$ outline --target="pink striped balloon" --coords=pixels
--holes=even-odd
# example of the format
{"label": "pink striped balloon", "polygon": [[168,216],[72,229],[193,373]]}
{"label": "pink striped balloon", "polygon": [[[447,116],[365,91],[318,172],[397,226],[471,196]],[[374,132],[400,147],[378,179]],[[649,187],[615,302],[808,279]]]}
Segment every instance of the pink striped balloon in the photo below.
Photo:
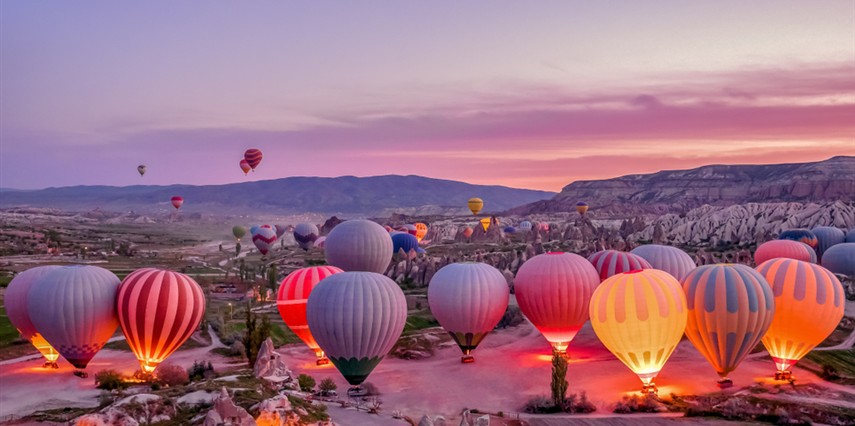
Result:
{"label": "pink striped balloon", "polygon": [[770,259],[779,258],[786,258],[804,261],[812,263],[817,263],[817,255],[813,248],[802,242],[790,240],[772,240],[759,245],[754,254],[755,265],[759,265]]}
{"label": "pink striped balloon", "polygon": [[588,261],[592,263],[599,275],[602,281],[616,274],[630,271],[646,269],[650,269],[653,267],[644,259],[631,253],[614,250],[604,250],[595,253],[588,257]]}
{"label": "pink striped balloon", "polygon": [[630,252],[647,260],[653,268],[664,271],[670,274],[679,281],[683,279],[690,272],[696,268],[695,261],[685,252],[677,247],[653,244],[648,244],[637,247]]}
{"label": "pink striped balloon", "polygon": [[194,280],[185,274],[152,268],[145,268],[134,271],[123,280],[119,288],[117,307],[120,326],[130,347],[138,359],[143,370],[150,373],[165,359],[183,344],[199,326],[205,311],[205,298],[201,288]]}
{"label": "pink striped balloon", "polygon": [[322,280],[334,274],[344,272],[335,266],[315,266],[296,270],[284,278],[280,285],[277,296],[277,308],[284,322],[308,347],[314,351],[321,365],[325,359],[324,352],[320,349],[309,328],[306,316],[306,305],[313,288]]}

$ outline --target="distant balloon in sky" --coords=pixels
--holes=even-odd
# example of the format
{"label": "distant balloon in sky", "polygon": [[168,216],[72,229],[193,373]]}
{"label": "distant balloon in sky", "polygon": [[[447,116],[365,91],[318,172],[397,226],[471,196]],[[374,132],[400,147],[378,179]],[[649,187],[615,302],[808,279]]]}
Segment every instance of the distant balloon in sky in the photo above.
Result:
{"label": "distant balloon in sky", "polygon": [[581,215],[583,215],[587,212],[589,207],[587,203],[579,201],[576,205],[576,211]]}
{"label": "distant balloon in sky", "polygon": [[147,168],[146,165],[139,165],[138,167],[137,165],[137,170],[140,175],[140,176],[144,176],[145,173]]}
{"label": "distant balloon in sky", "polygon": [[266,255],[277,239],[275,230],[269,225],[262,225],[256,229],[256,232],[252,236],[252,241],[262,255]]}
{"label": "distant balloon in sky", "polygon": [[30,268],[17,274],[7,286],[4,298],[4,305],[8,319],[25,340],[29,341],[45,358],[45,366],[51,366],[58,369],[56,362],[60,354],[50,345],[36,328],[30,318],[28,307],[28,297],[30,289],[36,280],[48,273],[62,267],[50,265]]}
{"label": "distant balloon in sky", "polygon": [[590,317],[592,326],[597,336],[608,349],[640,378],[644,385],[643,392],[655,392],[656,388],[653,381],[682,338],[687,322],[687,308],[686,299],[680,284],[672,275],[660,270],[648,269],[619,274],[605,280],[595,291],[590,302]]}
{"label": "distant balloon in sky", "polygon": [[777,366],[776,379],[788,379],[791,375],[790,368],[832,333],[843,317],[845,300],[843,287],[840,282],[831,272],[816,264],[790,259],[777,258],[765,262],[756,268],[764,276],[772,287],[775,298],[775,312],[772,323],[762,341]]}
{"label": "distant balloon in sky", "polygon": [[246,159],[241,159],[239,163],[239,165],[241,169],[245,174],[246,176],[252,169],[252,168],[249,163]]}
{"label": "distant balloon in sky", "polygon": [[204,317],[206,301],[205,296],[200,286],[187,275],[171,271],[152,268],[145,268],[134,271],[123,280],[119,288],[116,306],[119,322],[128,344],[140,363],[142,370],[151,373],[162,362],[183,344],[196,330]]}
{"label": "distant balloon in sky", "polygon": [[485,232],[488,230],[491,224],[491,219],[489,218],[482,218],[480,221],[480,223],[482,227]]}
{"label": "distant balloon in sky", "polygon": [[463,236],[468,239],[469,238],[471,237],[474,232],[473,228],[468,226],[464,228],[463,232]]}
{"label": "distant balloon in sky", "polygon": [[329,362],[315,340],[308,325],[306,314],[307,301],[312,291],[322,279],[344,271],[332,266],[315,266],[296,270],[282,280],[277,295],[277,308],[284,322],[317,356],[316,364],[323,365]]}
{"label": "distant balloon in sky", "polygon": [[293,235],[297,243],[302,249],[307,251],[312,248],[320,233],[316,225],[309,223],[300,223],[295,226]]}
{"label": "distant balloon in sky", "polygon": [[675,277],[678,281],[683,279],[687,274],[697,266],[692,258],[684,251],[672,246],[659,245],[655,244],[648,244],[637,247],[629,252],[647,260],[654,269],[658,269],[666,272]]}
{"label": "distant balloon in sky", "polygon": [[514,281],[515,295],[521,311],[541,333],[557,352],[565,352],[568,345],[588,319],[588,309],[591,296],[600,283],[600,279],[594,267],[585,258],[571,253],[552,252],[532,257],[519,268]]}
{"label": "distant balloon in sky", "polygon": [[389,233],[381,226],[373,221],[365,220],[348,220],[337,225],[327,236],[324,253],[328,264],[338,267],[346,271],[365,271],[383,274],[391,261],[393,251],[393,244]]}
{"label": "distant balloon in sky", "polygon": [[236,241],[240,241],[246,233],[246,229],[244,227],[236,225],[232,229],[233,236],[235,237]]}
{"label": "distant balloon in sky", "polygon": [[519,223],[518,229],[523,232],[529,232],[532,228],[532,222],[526,220]]}
{"label": "distant balloon in sky", "polygon": [[816,249],[818,245],[818,240],[815,234],[809,230],[805,229],[793,229],[784,231],[779,235],[779,239],[786,240],[790,240],[799,241],[804,243],[810,246],[811,248]]}
{"label": "distant balloon in sky", "polygon": [[588,257],[588,261],[595,267],[601,280],[604,280],[616,274],[626,272],[643,269],[652,269],[652,266],[644,259],[639,256],[626,252],[614,250],[604,250],[595,253]]}
{"label": "distant balloon in sky", "polygon": [[841,243],[833,246],[826,251],[822,259],[822,266],[833,273],[851,277],[855,277],[855,243]]}
{"label": "distant balloon in sky", "polygon": [[33,324],[47,341],[53,347],[78,370],[75,374],[86,377],[82,370],[115,332],[118,325],[118,319],[116,313],[116,299],[120,282],[117,276],[108,270],[94,266],[75,265],[58,268],[40,277],[32,284],[28,297],[28,312]]}
{"label": "distant balloon in sky", "polygon": [[506,280],[500,271],[493,267],[484,263],[465,262],[449,264],[435,273],[430,281],[428,291],[428,300],[431,312],[440,324],[453,338],[463,352],[462,363],[475,361],[471,353],[486,336],[489,332],[493,330],[503,316],[508,306],[509,290]]}
{"label": "distant balloon in sky", "polygon": [[415,223],[414,225],[416,229],[416,233],[415,236],[417,238],[418,242],[421,242],[427,233],[428,232],[428,228],[426,224],[422,223]]}
{"label": "distant balloon in sky", "polygon": [[817,263],[817,256],[813,248],[802,242],[790,240],[770,240],[759,245],[754,254],[754,261],[757,266],[768,260],[775,258],[789,258],[813,263]]}
{"label": "distant balloon in sky", "polygon": [[401,249],[409,258],[414,258],[416,254],[425,252],[425,250],[420,247],[416,237],[407,233],[398,233],[391,236],[393,247],[393,254],[397,255]]}
{"label": "distant balloon in sky", "polygon": [[277,224],[273,226],[276,233],[277,239],[281,239],[282,235],[283,236],[287,230],[287,225],[281,224]]}
{"label": "distant balloon in sky", "polygon": [[171,199],[171,203],[175,209],[179,209],[183,204],[184,200],[183,197],[179,196],[173,196]]}
{"label": "distant balloon in sky", "polygon": [[[392,348],[402,333],[407,318],[407,304],[403,292],[395,282],[383,275],[370,272],[341,272],[325,278],[312,291],[307,303],[307,323],[317,343],[348,382],[355,387],[361,384]],[[347,221],[335,227],[328,237],[328,251],[333,247],[333,234],[341,226],[352,221]],[[375,224],[379,230],[385,232],[380,225]],[[351,388],[357,395],[361,390]]]}
{"label": "distant balloon in sky", "polygon": [[834,245],[845,242],[846,234],[840,229],[835,227],[823,226],[816,227],[811,230],[817,238],[818,242],[816,249],[817,258],[821,260],[824,252]]}
{"label": "distant balloon in sky", "polygon": [[254,172],[260,163],[262,159],[262,153],[260,149],[252,148],[245,151],[244,158],[247,163]]}
{"label": "distant balloon in sky", "polygon": [[468,200],[467,205],[473,215],[477,215],[483,208],[484,204],[483,200],[479,198],[473,197]]}
{"label": "distant balloon in sky", "polygon": [[687,298],[688,318],[685,334],[695,347],[709,362],[721,378],[719,385],[724,388],[733,384],[727,377],[752,350],[757,346],[771,324],[775,310],[775,302],[771,287],[764,276],[748,266],[739,264],[717,264],[700,266],[691,272],[683,279],[682,286]]}

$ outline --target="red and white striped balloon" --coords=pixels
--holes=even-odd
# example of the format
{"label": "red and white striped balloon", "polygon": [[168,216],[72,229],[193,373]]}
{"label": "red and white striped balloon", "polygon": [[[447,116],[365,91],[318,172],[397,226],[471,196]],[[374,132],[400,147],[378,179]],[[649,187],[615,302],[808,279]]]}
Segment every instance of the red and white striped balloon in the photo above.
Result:
{"label": "red and white striped balloon", "polygon": [[138,359],[144,371],[151,372],[165,359],[183,344],[199,326],[205,311],[205,297],[199,285],[187,275],[171,271],[152,268],[145,268],[134,271],[123,280],[119,288],[117,303],[119,322],[128,344]]}
{"label": "red and white striped balloon", "polygon": [[308,347],[313,350],[318,358],[318,363],[322,364],[325,359],[324,352],[320,349],[309,328],[306,316],[306,305],[312,289],[322,280],[332,275],[343,271],[335,266],[318,266],[299,269],[286,276],[281,283],[277,295],[277,307],[284,322]]}
{"label": "red and white striped balloon", "polygon": [[592,263],[599,275],[602,281],[616,274],[638,270],[653,268],[647,260],[631,253],[614,250],[604,250],[595,253],[588,257],[588,261]]}

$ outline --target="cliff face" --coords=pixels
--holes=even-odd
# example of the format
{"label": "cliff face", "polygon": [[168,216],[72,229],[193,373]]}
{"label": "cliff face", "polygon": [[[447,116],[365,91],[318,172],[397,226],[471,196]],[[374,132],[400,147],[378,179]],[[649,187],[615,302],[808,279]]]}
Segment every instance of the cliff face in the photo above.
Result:
{"label": "cliff face", "polygon": [[578,201],[586,201],[592,209],[601,213],[660,213],[689,210],[707,204],[720,206],[753,202],[831,202],[840,200],[846,202],[855,200],[855,157],[839,156],[820,162],[792,164],[762,165],[711,165],[689,170],[665,171],[643,175],[631,175],[605,180],[572,182],[551,200],[543,200],[512,209],[510,213],[522,215],[540,213],[573,212]]}

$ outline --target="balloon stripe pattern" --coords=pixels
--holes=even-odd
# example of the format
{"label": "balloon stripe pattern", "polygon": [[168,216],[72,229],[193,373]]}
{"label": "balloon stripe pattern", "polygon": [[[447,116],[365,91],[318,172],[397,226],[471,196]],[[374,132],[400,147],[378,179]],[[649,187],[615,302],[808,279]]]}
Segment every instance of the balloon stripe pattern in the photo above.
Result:
{"label": "balloon stripe pattern", "polygon": [[593,294],[590,304],[591,323],[596,334],[602,342],[613,354],[638,375],[644,384],[648,385],[659,372],[681,339],[687,322],[686,298],[680,285],[670,274],[655,268],[616,275],[604,281]]}
{"label": "balloon stripe pattern", "polygon": [[687,297],[688,317],[686,335],[696,348],[709,362],[723,379],[757,346],[771,324],[775,309],[774,297],[771,288],[763,275],[745,265],[718,264],[701,266],[690,273],[683,281],[682,285]]}
{"label": "balloon stripe pattern", "polygon": [[325,244],[325,257],[328,264],[338,267],[345,271],[362,271],[384,273],[392,258],[393,243],[389,233],[381,226],[374,222],[366,220],[348,220],[336,226],[327,236]]}
{"label": "balloon stripe pattern", "polygon": [[28,297],[28,312],[35,327],[58,352],[75,367],[83,369],[114,333],[118,325],[116,313],[116,299],[120,280],[111,272],[100,267],[75,265],[59,268],[40,277],[32,286]]}
{"label": "balloon stripe pattern", "polygon": [[467,205],[473,215],[477,215],[482,209],[484,205],[484,203],[482,199],[475,197],[468,199]]}
{"label": "balloon stripe pattern", "polygon": [[266,255],[269,251],[270,247],[274,244],[277,239],[275,230],[269,225],[261,225],[252,235],[252,241],[262,255]]}
{"label": "balloon stripe pattern", "polygon": [[254,171],[261,161],[263,156],[261,150],[255,148],[251,148],[246,150],[244,154],[244,158],[247,163],[253,171]]}
{"label": "balloon stripe pattern", "polygon": [[694,261],[688,254],[676,247],[653,244],[638,246],[630,252],[647,260],[653,268],[664,271],[670,274],[679,281],[697,266]]}
{"label": "balloon stripe pattern", "polygon": [[145,372],[151,372],[165,359],[181,346],[199,326],[205,311],[205,297],[199,285],[187,275],[170,271],[151,268],[146,268],[135,271],[126,277],[119,288],[117,307],[119,322],[129,346],[136,356]]}
{"label": "balloon stripe pattern", "polygon": [[817,255],[813,248],[802,242],[790,240],[772,240],[759,245],[754,254],[754,259],[756,266],[768,260],[776,258],[789,258],[813,263],[817,263]]}
{"label": "balloon stripe pattern", "polygon": [[28,311],[28,298],[31,287],[37,280],[48,273],[62,267],[50,265],[31,268],[16,275],[8,285],[4,297],[4,304],[9,321],[17,330],[23,338],[27,340],[50,362],[55,362],[59,356],[58,352],[49,344],[33,324]]}
{"label": "balloon stripe pattern", "polygon": [[841,283],[831,272],[820,266],[811,263],[790,259],[777,258],[767,261],[756,268],[765,277],[773,289],[776,309],[772,323],[762,341],[778,367],[779,371],[786,371],[833,332],[844,315],[844,292]]}
{"label": "balloon stripe pattern", "polygon": [[313,290],[307,304],[307,316],[308,324],[319,346],[351,385],[360,385],[394,345],[400,336],[406,322],[407,306],[405,297],[399,286],[385,275],[369,272],[343,272],[331,276],[321,281]]}
{"label": "balloon stripe pattern", "polygon": [[635,270],[648,269],[652,268],[649,262],[638,256],[630,253],[614,250],[604,250],[592,254],[588,259],[593,265],[598,272],[601,280],[604,280],[616,274]]}
{"label": "balloon stripe pattern", "polygon": [[816,249],[818,245],[818,240],[815,234],[809,230],[805,229],[794,229],[784,231],[779,235],[779,239],[786,240],[800,241],[810,246],[811,248]]}
{"label": "balloon stripe pattern", "polygon": [[307,250],[312,248],[319,235],[319,231],[316,225],[307,223],[299,223],[294,229],[293,235],[298,244],[302,249]]}
{"label": "balloon stripe pattern", "polygon": [[281,283],[277,295],[277,308],[284,322],[303,342],[319,356],[323,355],[308,326],[306,315],[306,308],[308,299],[314,287],[322,280],[332,275],[343,272],[341,269],[331,266],[318,266],[299,269],[286,276]]}

